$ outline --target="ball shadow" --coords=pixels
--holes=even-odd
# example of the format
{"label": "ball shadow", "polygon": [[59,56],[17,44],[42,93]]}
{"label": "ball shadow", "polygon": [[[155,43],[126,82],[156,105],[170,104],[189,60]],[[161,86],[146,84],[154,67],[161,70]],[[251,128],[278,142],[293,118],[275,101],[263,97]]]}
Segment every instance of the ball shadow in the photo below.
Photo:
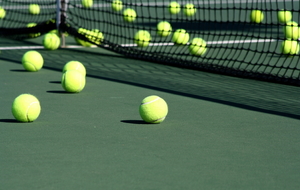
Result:
{"label": "ball shadow", "polygon": [[57,84],[61,84],[61,81],[49,81],[49,83]]}
{"label": "ball shadow", "polygon": [[23,123],[21,122],[20,122],[15,119],[0,119],[0,122],[9,123]]}
{"label": "ball shadow", "polygon": [[9,71],[16,72],[30,72],[24,69],[13,69]]}
{"label": "ball shadow", "polygon": [[150,124],[142,120],[121,120],[122,123],[135,124]]}
{"label": "ball shadow", "polygon": [[63,90],[50,90],[45,92],[49,93],[60,94],[72,94],[74,93],[67,92]]}

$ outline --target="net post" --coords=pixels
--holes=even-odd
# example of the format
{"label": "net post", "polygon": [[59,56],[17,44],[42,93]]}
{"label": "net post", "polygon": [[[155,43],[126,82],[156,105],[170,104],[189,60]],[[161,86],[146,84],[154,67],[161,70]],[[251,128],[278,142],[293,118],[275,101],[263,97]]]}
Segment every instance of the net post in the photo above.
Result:
{"label": "net post", "polygon": [[62,48],[66,46],[65,41],[65,36],[63,32],[62,33],[61,28],[62,24],[65,24],[66,17],[67,5],[67,1],[69,0],[58,0],[56,1],[57,3],[57,9],[56,26],[61,39],[61,46]]}

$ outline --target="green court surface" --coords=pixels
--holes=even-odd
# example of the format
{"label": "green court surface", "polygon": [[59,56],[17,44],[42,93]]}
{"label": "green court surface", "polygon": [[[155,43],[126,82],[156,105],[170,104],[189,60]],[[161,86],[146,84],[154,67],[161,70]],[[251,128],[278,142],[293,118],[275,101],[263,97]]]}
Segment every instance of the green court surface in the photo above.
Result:
{"label": "green court surface", "polygon": [[[20,62],[22,56],[28,49],[2,50],[0,56],[0,71],[1,83],[0,102],[1,106],[0,117],[0,189],[40,189],[138,189],[190,190],[204,189],[300,189],[300,163],[300,140],[300,91],[299,87],[232,77],[173,67],[137,60],[133,60],[99,48],[82,48],[78,49],[61,49],[54,51],[37,49],[43,56],[45,60],[44,68],[38,72],[26,72]],[[31,93],[39,98],[42,108],[41,116],[33,123],[18,123],[11,114],[11,106],[15,97],[23,93]],[[60,83],[63,65],[70,60],[80,60],[87,68],[87,83],[85,89],[77,94],[66,93]],[[155,94],[165,99],[169,106],[169,114],[162,124],[145,124],[139,116],[138,108],[142,98]],[[21,42],[2,39],[2,46],[38,46],[38,42],[32,41]]]}

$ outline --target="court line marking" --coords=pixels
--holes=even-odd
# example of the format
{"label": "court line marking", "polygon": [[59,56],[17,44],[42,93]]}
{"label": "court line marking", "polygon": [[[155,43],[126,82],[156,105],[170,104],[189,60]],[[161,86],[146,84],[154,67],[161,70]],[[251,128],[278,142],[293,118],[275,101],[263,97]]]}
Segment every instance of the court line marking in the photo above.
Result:
{"label": "court line marking", "polygon": [[[277,42],[281,40],[269,39],[251,39],[249,40],[236,40],[218,41],[207,41],[206,44],[216,45],[221,44],[232,44],[251,43],[264,43]],[[44,46],[15,46],[13,47],[0,47],[0,50],[9,50],[28,49],[44,49]],[[149,43],[149,46],[172,46],[176,44],[172,43]],[[68,45],[62,48],[64,48],[68,49],[68,48],[72,49],[81,48],[86,48],[86,47],[78,45]],[[120,46],[125,47],[135,47],[138,45],[136,44],[120,44]],[[97,46],[91,46],[93,47],[88,47],[91,48],[97,48]],[[109,45],[104,45],[104,47],[109,47]],[[191,43],[187,43],[188,46]]]}

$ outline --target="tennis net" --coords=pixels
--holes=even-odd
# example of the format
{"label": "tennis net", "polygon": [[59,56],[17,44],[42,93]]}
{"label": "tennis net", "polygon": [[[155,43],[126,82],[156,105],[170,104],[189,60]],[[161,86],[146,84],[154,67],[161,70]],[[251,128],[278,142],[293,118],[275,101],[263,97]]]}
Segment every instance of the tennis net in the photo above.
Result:
{"label": "tennis net", "polygon": [[[283,29],[287,24],[278,20],[278,12],[283,10],[290,11],[292,18],[286,19],[297,23],[299,18],[300,2],[295,0],[266,0],[262,1],[252,0],[221,0],[176,1],[180,6],[180,10],[177,14],[175,7],[172,14],[169,10],[171,1],[145,0],[122,0],[122,5],[112,9],[113,0],[94,0],[92,5],[82,4],[83,0],[41,0],[37,1],[27,0],[3,0],[1,5],[6,11],[6,16],[0,20],[0,35],[22,39],[36,37],[55,29],[74,37],[78,43],[84,46],[94,45],[134,58],[175,66],[237,76],[298,85],[300,84],[300,68],[298,50],[296,46],[296,53],[289,51],[286,55],[282,51],[282,43],[289,39]],[[172,28],[170,34],[163,36],[158,33],[157,24],[162,21],[167,21]],[[174,39],[177,30],[188,32],[188,41],[180,43]],[[260,10],[263,14],[263,21],[254,22],[249,18],[253,10]],[[202,39],[206,42],[205,51],[196,55],[191,49],[195,47],[202,50],[203,43],[195,45],[195,39]],[[41,10],[39,14],[32,14],[28,12],[30,4],[38,4]],[[128,9],[136,13],[136,17],[124,17],[124,12]],[[142,33],[143,39],[134,40],[140,30],[147,32]],[[298,35],[292,42],[298,46]],[[37,23],[29,28],[28,23]],[[194,9],[186,7],[193,5]],[[190,14],[185,14],[187,9]]]}

